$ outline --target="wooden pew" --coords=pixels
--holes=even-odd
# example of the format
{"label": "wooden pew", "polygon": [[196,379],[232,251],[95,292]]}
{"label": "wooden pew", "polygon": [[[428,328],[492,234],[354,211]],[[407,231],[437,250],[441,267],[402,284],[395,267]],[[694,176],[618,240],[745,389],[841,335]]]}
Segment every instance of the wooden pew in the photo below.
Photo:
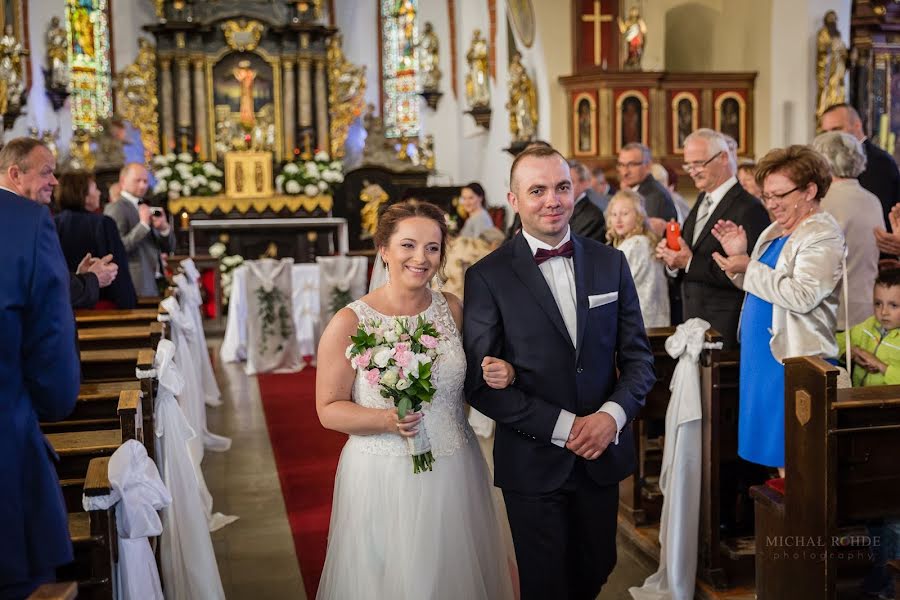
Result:
{"label": "wooden pew", "polygon": [[83,381],[103,381],[128,380],[135,378],[136,369],[149,370],[153,368],[154,352],[151,348],[123,348],[121,349],[93,350],[81,350],[80,355]]}
{"label": "wooden pew", "polygon": [[156,322],[158,315],[165,315],[165,310],[160,307],[142,308],[124,310],[76,310],[76,324],[79,329],[93,327],[125,326],[130,325],[144,325],[151,322]]}
{"label": "wooden pew", "polygon": [[854,580],[861,579],[871,567],[872,554],[865,524],[870,521],[900,514],[900,385],[837,390],[837,369],[820,358],[803,357],[785,360],[785,485],[783,494],[768,486],[758,486],[751,489],[756,508],[756,587],[759,600],[810,598],[833,600],[842,596],[857,597]]}
{"label": "wooden pew", "polygon": [[163,324],[159,322],[149,322],[144,325],[122,325],[102,327],[78,328],[79,347],[83,350],[117,349],[143,347],[155,348],[163,335]]}
{"label": "wooden pew", "polygon": [[[120,429],[123,439],[136,439],[144,443],[144,421],[139,381],[107,384],[111,392],[95,394],[85,397],[81,391],[74,411],[66,420],[54,422],[41,422],[41,429],[46,433],[56,433],[108,429]],[[120,389],[117,393],[111,390],[127,386],[133,389]]]}
{"label": "wooden pew", "polygon": [[[741,487],[735,474],[746,467],[737,454],[737,432],[739,380],[739,352],[708,349],[700,354],[703,464],[698,552],[698,576],[718,589],[752,582],[754,563],[752,505],[747,494],[748,485]],[[655,559],[659,558],[658,527],[663,499],[658,486],[664,443],[664,422],[670,396],[669,384],[677,362],[666,353],[663,343],[676,329],[670,328],[649,328],[648,335],[654,355],[657,382],[647,397],[645,406],[634,423],[635,441],[638,466],[636,474],[620,484],[620,514],[626,525],[626,531],[633,532],[636,545]],[[707,330],[704,343],[715,344],[723,338],[713,330]],[[765,481],[765,476],[752,473],[751,483]]]}
{"label": "wooden pew", "polygon": [[78,587],[76,582],[65,582],[63,583],[55,583],[42,585],[29,596],[27,600],[74,600],[77,596]]}
{"label": "wooden pew", "polygon": [[159,305],[163,298],[159,296],[138,296],[137,301],[137,308],[157,308]]}
{"label": "wooden pew", "polygon": [[[109,600],[113,599],[112,580],[113,569],[118,559],[118,544],[114,509],[84,512],[80,495],[76,498],[67,498],[67,509],[69,513],[69,530],[75,557],[74,561],[58,570],[57,576],[62,579],[78,581],[78,598],[82,600]],[[110,494],[111,489],[108,479],[108,456],[91,460],[88,466],[82,490],[85,496],[94,497]]]}

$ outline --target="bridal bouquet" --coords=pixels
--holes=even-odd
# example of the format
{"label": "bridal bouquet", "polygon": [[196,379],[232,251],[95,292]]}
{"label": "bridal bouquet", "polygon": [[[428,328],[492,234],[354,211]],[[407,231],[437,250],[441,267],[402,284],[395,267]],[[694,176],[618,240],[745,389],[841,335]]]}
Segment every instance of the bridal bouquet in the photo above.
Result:
{"label": "bridal bouquet", "polygon": [[[430,402],[435,391],[432,381],[432,365],[437,355],[437,348],[441,335],[434,324],[420,316],[413,325],[406,317],[396,317],[383,322],[375,319],[359,323],[357,334],[350,337],[351,342],[345,354],[353,366],[369,385],[380,388],[381,397],[392,399],[401,420],[410,412],[417,412],[425,402]],[[429,439],[422,419],[415,437],[406,438],[412,457],[414,474],[431,470],[434,462]]]}

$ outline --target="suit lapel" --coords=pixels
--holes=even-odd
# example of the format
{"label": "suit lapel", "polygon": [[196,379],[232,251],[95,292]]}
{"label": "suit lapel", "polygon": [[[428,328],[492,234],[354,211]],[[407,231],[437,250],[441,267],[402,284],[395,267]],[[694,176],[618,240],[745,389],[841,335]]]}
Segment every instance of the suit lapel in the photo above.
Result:
{"label": "suit lapel", "polygon": [[693,235],[700,205],[705,197],[705,192],[702,192],[697,198],[691,210],[686,218],[685,217],[684,229],[682,233],[682,237],[693,250],[696,246],[693,242]]}
{"label": "suit lapel", "polygon": [[528,243],[520,233],[516,237],[514,241],[512,266],[515,273],[522,281],[559,332],[563,336],[567,343],[571,344],[571,339],[556,302],[546,281],[535,261]]}
{"label": "suit lapel", "polygon": [[591,282],[588,271],[588,262],[583,244],[579,238],[572,236],[574,255],[573,257],[576,292],[576,314],[577,318],[576,323],[576,362],[580,354],[583,345],[583,341],[586,328],[588,313],[588,290]]}

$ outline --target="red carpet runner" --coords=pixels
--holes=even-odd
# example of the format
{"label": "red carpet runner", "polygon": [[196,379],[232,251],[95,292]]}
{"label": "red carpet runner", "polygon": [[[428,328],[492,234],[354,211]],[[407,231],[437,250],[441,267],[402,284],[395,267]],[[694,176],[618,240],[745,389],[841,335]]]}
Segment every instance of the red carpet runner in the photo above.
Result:
{"label": "red carpet runner", "polygon": [[326,430],[319,424],[315,407],[315,368],[308,367],[299,373],[259,375],[258,382],[274,456],[300,568],[308,597],[315,597],[325,558],[328,528],[331,512],[334,477],[340,452],[346,440],[346,435]]}

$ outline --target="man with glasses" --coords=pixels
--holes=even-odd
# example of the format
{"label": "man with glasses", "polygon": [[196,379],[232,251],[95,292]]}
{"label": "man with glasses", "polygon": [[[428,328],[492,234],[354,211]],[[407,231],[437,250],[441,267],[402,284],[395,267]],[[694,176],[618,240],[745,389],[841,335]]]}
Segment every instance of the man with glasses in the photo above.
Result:
{"label": "man with glasses", "polygon": [[623,188],[629,188],[639,193],[644,198],[644,206],[650,221],[650,225],[657,235],[664,235],[666,222],[677,218],[677,213],[672,199],[667,189],[654,179],[651,171],[652,157],[649,147],[639,143],[629,143],[622,147],[618,154],[617,171]]}
{"label": "man with glasses", "polygon": [[682,285],[684,319],[699,317],[709,322],[724,338],[725,349],[734,349],[738,347],[737,330],[744,293],[735,286],[713,259],[713,252],[725,254],[720,244],[711,233],[712,226],[720,219],[730,220],[744,228],[747,233],[749,249],[754,246],[759,235],[769,225],[769,216],[761,202],[743,189],[735,178],[737,168],[724,137],[718,132],[708,129],[699,129],[686,138],[684,146],[685,169],[701,193],[685,221],[679,250],[670,250],[663,239],[657,247],[657,256],[666,263],[669,275],[678,278]]}

